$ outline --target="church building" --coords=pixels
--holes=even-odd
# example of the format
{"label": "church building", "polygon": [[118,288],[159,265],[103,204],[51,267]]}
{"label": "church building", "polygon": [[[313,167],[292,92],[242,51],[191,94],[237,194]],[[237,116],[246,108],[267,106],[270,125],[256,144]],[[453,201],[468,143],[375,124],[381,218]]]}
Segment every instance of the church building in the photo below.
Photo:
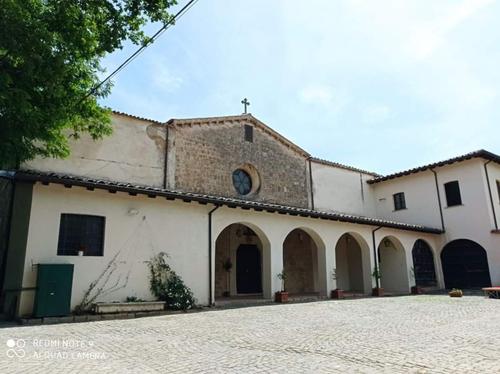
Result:
{"label": "church building", "polygon": [[282,288],[281,272],[286,274],[285,288],[292,295],[325,298],[336,288],[355,295],[372,295],[372,288],[383,288],[386,294],[409,294],[414,286],[429,290],[456,288],[468,289],[500,284],[500,156],[484,150],[389,175],[383,175],[316,158],[250,114],[210,118],[172,119],[165,123],[114,111],[112,135],[97,142],[86,136],[71,141],[72,155],[64,160],[38,158],[25,164],[17,171],[0,171],[0,279],[3,312],[17,316],[33,315],[41,264],[72,264],[70,301],[72,309],[80,304],[90,286],[97,281],[103,281],[103,291],[96,301],[122,301],[129,297],[151,300],[147,261],[160,252],[167,252],[169,264],[192,290],[199,305],[210,305],[241,297],[269,299]]}

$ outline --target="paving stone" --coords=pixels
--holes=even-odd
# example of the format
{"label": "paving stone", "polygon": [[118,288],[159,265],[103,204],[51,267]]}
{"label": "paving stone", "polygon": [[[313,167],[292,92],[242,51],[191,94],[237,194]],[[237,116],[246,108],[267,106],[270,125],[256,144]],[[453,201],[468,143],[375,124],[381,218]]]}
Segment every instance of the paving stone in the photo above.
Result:
{"label": "paving stone", "polygon": [[[138,373],[302,373],[306,372],[327,373],[498,373],[500,366],[500,301],[471,295],[456,300],[442,295],[420,295],[408,297],[374,298],[281,305],[269,305],[237,309],[217,310],[124,320],[105,320],[88,323],[13,327],[0,330],[0,362],[1,373]],[[6,342],[10,339],[24,342],[23,357],[8,352]],[[47,342],[48,347],[35,342]]]}

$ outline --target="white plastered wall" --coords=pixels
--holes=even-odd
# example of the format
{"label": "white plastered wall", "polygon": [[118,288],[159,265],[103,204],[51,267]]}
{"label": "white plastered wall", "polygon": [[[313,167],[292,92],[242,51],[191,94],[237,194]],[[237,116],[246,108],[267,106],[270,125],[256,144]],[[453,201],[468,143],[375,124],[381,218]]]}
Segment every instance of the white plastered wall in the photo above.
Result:
{"label": "white plastered wall", "polygon": [[[145,262],[159,252],[164,251],[170,255],[170,264],[192,290],[200,304],[208,303],[208,273],[207,214],[209,207],[195,203],[174,202],[161,198],[151,198],[120,193],[112,194],[102,190],[88,191],[84,188],[76,187],[69,189],[59,185],[44,186],[37,183],[34,188],[24,272],[23,287],[34,287],[36,283],[36,268],[31,264],[46,263],[74,263],[74,274],[71,304],[73,308],[81,302],[82,298],[90,283],[96,280],[115,254],[119,251],[116,263],[117,269],[109,281],[108,286],[114,284],[120,277],[119,285],[129,276],[125,286],[98,299],[98,301],[122,301],[128,296],[136,296],[140,298],[152,300],[149,288],[149,271]],[[61,213],[100,215],[106,217],[104,256],[100,257],[57,256],[57,251],[60,217]],[[22,294],[20,310],[22,314],[30,314],[33,307],[33,292],[27,290]],[[139,212],[135,215],[127,214],[131,208]]]}
{"label": "white plastered wall", "polygon": [[355,171],[329,165],[319,163],[314,161],[311,163],[312,169],[314,205],[316,210],[343,212],[353,214],[369,216],[375,217],[375,210],[372,190],[366,182],[368,180],[373,179],[373,175],[366,174]]}
{"label": "white plastered wall", "polygon": [[55,172],[129,183],[133,183],[158,187],[162,187],[164,179],[165,135],[165,126],[151,122],[113,113],[112,118],[113,134],[100,140],[95,141],[87,134],[83,134],[78,140],[70,139],[71,155],[65,159],[43,158],[39,157],[22,165],[23,169],[39,170],[45,172]]}
{"label": "white plastered wall", "polygon": [[[121,288],[98,299],[98,301],[118,301],[130,296],[152,299],[149,289],[148,270],[145,262],[162,250],[170,254],[170,265],[193,291],[200,304],[208,304],[208,213],[214,206],[172,201],[159,197],[151,198],[120,193],[112,194],[102,190],[89,191],[79,187],[68,188],[58,185],[44,186],[36,183],[34,189],[24,273],[23,287],[35,287],[37,269],[31,264],[44,263],[73,263],[75,267],[73,284],[72,307],[78,305],[90,283],[96,280],[117,251],[121,251],[117,259],[117,270],[112,281],[121,275],[122,280],[129,274],[127,283]],[[317,289],[322,297],[337,287],[330,274],[335,267],[335,247],[340,237],[347,232],[369,244],[369,270],[373,269],[374,261],[371,239],[373,226],[355,224],[225,207],[221,207],[213,213],[212,246],[212,270],[215,264],[215,241],[224,228],[233,223],[243,223],[256,232],[262,245],[263,277],[263,296],[269,298],[282,287],[277,275],[283,268],[283,243],[287,235],[297,227],[309,234],[318,248],[317,259]],[[61,213],[102,215],[106,217],[104,257],[57,256],[57,247],[60,217]],[[440,237],[436,235],[384,228],[376,232],[377,246],[383,236],[392,235],[400,240],[405,250],[407,268],[405,273],[410,274],[412,245],[416,239],[421,238],[429,242],[434,249]],[[30,314],[33,306],[33,292],[25,291],[21,300],[21,314]],[[130,209],[135,209],[138,213],[130,216]],[[212,271],[212,288],[216,276]]]}

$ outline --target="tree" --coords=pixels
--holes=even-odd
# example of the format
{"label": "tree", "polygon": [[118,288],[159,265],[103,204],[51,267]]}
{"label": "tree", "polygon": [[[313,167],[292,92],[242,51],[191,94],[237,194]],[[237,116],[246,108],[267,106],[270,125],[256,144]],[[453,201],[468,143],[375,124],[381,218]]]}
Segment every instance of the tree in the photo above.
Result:
{"label": "tree", "polygon": [[69,156],[68,136],[78,137],[81,133],[88,133],[95,140],[112,133],[109,109],[99,106],[97,99],[108,96],[112,84],[105,84],[88,94],[99,83],[100,61],[105,55],[121,48],[124,41],[129,40],[136,44],[149,43],[142,27],[149,22],[169,23],[172,17],[166,10],[177,2],[173,0],[0,0],[0,167],[18,167],[20,163],[38,156],[63,158]]}

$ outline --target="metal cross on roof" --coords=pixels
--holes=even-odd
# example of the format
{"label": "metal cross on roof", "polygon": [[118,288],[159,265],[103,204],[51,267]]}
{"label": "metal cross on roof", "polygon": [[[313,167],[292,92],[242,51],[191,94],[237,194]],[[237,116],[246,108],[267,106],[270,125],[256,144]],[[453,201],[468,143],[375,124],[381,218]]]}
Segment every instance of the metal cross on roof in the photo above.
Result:
{"label": "metal cross on roof", "polygon": [[244,106],[244,114],[247,114],[247,106],[250,106],[250,103],[247,98],[244,98],[241,102]]}

